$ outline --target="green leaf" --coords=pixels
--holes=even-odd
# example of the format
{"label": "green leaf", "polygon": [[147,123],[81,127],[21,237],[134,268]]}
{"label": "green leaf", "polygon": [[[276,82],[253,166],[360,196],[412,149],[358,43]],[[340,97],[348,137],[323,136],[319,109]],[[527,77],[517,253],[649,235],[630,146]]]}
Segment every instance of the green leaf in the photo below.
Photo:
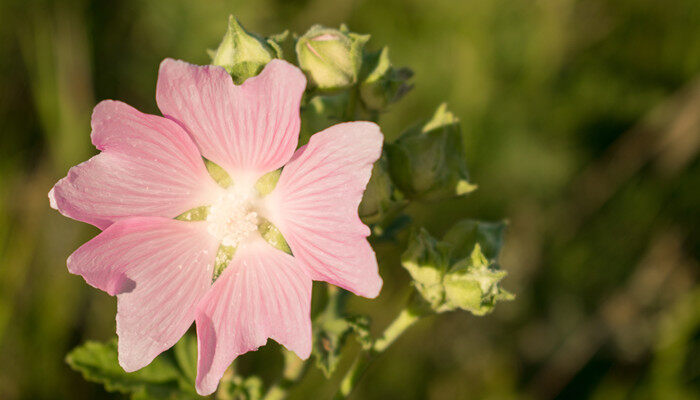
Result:
{"label": "green leaf", "polygon": [[263,398],[263,381],[257,376],[242,377],[237,375],[233,375],[229,377],[225,375],[220,384],[217,394],[217,399],[226,400],[259,400]]}
{"label": "green leaf", "polygon": [[511,300],[515,297],[500,287],[501,280],[506,276],[506,272],[497,268],[497,257],[503,242],[503,235],[505,224],[465,220],[457,223],[445,236],[442,241],[435,240],[425,229],[414,232],[402,257],[402,264],[411,276],[416,290],[431,309],[436,312],[443,312],[458,309],[462,309],[477,315],[483,315],[491,311],[497,302]]}
{"label": "green leaf", "polygon": [[[173,359],[167,353],[158,357],[146,367],[138,371],[130,373],[125,372],[118,363],[117,352],[117,340],[115,338],[105,343],[90,341],[72,350],[66,357],[66,361],[72,369],[80,372],[86,380],[103,384],[108,391],[117,391],[123,393],[134,393],[137,398],[186,398],[181,396],[184,378]],[[148,395],[152,397],[143,397]]]}
{"label": "green leaf", "polygon": [[174,356],[178,366],[183,375],[194,388],[196,378],[198,354],[197,339],[196,334],[187,333],[177,342],[173,348]]}
{"label": "green leaf", "polygon": [[338,364],[341,350],[352,332],[365,350],[371,348],[373,341],[370,334],[369,327],[370,322],[367,316],[346,316],[341,313],[347,292],[336,291],[329,294],[329,298],[326,308],[313,320],[313,338],[312,353],[314,357],[316,366],[328,377],[332,375]]}
{"label": "green leaf", "polygon": [[442,104],[436,111],[430,120],[423,124],[408,129],[394,142],[385,146],[391,176],[398,188],[410,199],[429,200],[439,200],[469,193],[477,188],[469,181],[459,122],[455,115],[448,111],[446,105]]}

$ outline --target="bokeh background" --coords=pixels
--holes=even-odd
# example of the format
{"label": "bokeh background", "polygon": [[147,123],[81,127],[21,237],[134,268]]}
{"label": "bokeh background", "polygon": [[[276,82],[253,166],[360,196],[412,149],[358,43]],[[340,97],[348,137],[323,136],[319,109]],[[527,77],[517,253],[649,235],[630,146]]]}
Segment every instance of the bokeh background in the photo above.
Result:
{"label": "bokeh background", "polygon": [[[445,100],[461,119],[470,172],[480,189],[466,198],[416,208],[414,218],[439,236],[456,218],[509,219],[510,225],[501,263],[510,274],[503,284],[519,298],[497,306],[494,313],[481,319],[462,312],[427,318],[405,334],[371,368],[353,399],[700,399],[700,288],[697,284],[700,237],[700,3],[696,0],[405,0],[109,1],[0,1],[0,399],[121,399],[86,381],[63,362],[66,352],[87,339],[104,340],[114,335],[115,299],[90,287],[65,269],[65,257],[98,231],[49,210],[46,192],[70,167],[95,153],[89,142],[90,109],[101,99],[121,99],[145,112],[157,112],[154,97],[158,63],[167,56],[202,64],[209,62],[205,49],[217,46],[230,12],[238,16],[247,29],[266,35],[288,29],[302,33],[314,23],[336,26],[344,21],[356,32],[371,33],[370,49],[389,45],[394,64],[410,66],[415,72],[415,89],[380,119],[383,130],[390,139]],[[375,330],[381,330],[402,306],[409,278],[398,262],[398,250],[385,243],[378,246],[386,289],[377,301],[355,299],[351,306],[372,316]],[[339,372],[329,380],[313,369],[292,396],[296,398],[329,398],[356,348],[350,345]]]}

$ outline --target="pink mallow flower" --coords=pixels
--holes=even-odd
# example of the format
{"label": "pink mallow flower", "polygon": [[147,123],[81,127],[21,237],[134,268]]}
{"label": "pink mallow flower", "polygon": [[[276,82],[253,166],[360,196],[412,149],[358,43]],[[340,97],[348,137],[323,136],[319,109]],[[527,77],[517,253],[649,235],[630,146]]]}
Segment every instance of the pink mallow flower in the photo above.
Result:
{"label": "pink mallow flower", "polygon": [[[107,100],[94,107],[91,140],[101,153],[70,170],[49,193],[51,206],[71,218],[94,225],[103,231],[72,254],[67,261],[68,271],[82,276],[88,284],[118,297],[117,324],[119,363],[129,373],[148,365],[157,355],[174,345],[196,320],[198,342],[197,391],[204,396],[214,392],[226,368],[239,355],[258,348],[272,338],[305,360],[311,353],[310,307],[312,280],[326,281],[365,297],[377,297],[382,285],[375,255],[366,238],[371,233],[356,213],[374,163],[380,155],[383,137],[377,125],[369,122],[340,123],[312,136],[308,144],[296,150],[300,126],[300,103],[307,81],[299,69],[282,60],[272,60],[259,75],[236,87],[223,67],[194,65],[166,58],[160,66],[155,100],[164,117],[144,114],[124,103]],[[293,257],[264,241],[257,228],[263,219],[275,224],[289,244]],[[222,274],[212,284],[215,259],[219,245],[236,246],[236,253]],[[275,190],[261,197],[254,185],[262,175],[284,166]],[[207,172],[202,156],[224,168],[234,183],[228,188],[220,187]],[[184,221],[173,219],[186,211],[205,205],[212,207],[205,221]]]}

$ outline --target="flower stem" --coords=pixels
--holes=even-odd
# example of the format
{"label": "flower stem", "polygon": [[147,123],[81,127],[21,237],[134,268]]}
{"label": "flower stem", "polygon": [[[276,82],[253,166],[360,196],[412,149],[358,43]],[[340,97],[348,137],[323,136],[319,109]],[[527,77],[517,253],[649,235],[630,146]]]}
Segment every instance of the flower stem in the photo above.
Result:
{"label": "flower stem", "polygon": [[284,350],[284,367],[281,379],[268,390],[263,399],[266,400],[281,400],[287,398],[289,389],[301,379],[305,371],[305,363],[290,351]]}
{"label": "flower stem", "polygon": [[376,357],[385,351],[399,336],[416,322],[423,314],[415,308],[409,305],[401,311],[397,317],[385,330],[382,336],[374,342],[373,346],[367,351],[363,351],[356,359],[341,381],[338,391],[334,397],[335,400],[345,399],[353,390],[361,379],[366,370]]}

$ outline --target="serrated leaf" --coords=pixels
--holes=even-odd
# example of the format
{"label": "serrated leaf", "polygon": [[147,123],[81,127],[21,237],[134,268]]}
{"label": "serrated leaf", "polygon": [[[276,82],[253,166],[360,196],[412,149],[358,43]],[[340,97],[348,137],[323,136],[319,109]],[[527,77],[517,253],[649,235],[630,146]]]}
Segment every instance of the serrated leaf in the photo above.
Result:
{"label": "serrated leaf", "polygon": [[72,350],[66,357],[66,361],[72,369],[80,372],[86,380],[103,384],[108,391],[117,391],[123,393],[134,393],[144,397],[147,393],[158,394],[159,398],[174,398],[183,392],[180,388],[183,377],[173,359],[166,354],[159,356],[149,365],[138,371],[130,373],[125,372],[118,363],[117,352],[117,340],[115,338],[105,343],[90,341]]}
{"label": "serrated leaf", "polygon": [[371,322],[368,316],[361,315],[359,316],[352,316],[346,317],[346,321],[347,321],[350,328],[355,335],[355,337],[360,344],[364,350],[368,350],[373,346],[374,340],[370,332],[370,324]]}

